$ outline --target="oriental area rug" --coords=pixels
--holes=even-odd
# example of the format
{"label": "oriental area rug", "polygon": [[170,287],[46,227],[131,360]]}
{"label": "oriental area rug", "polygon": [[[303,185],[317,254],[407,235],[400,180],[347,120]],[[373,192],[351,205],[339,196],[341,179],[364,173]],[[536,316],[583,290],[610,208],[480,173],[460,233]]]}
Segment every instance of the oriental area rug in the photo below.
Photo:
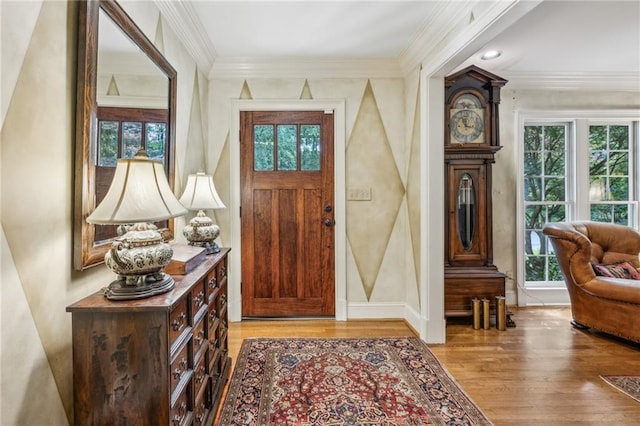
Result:
{"label": "oriental area rug", "polygon": [[640,376],[601,376],[603,380],[618,390],[624,393],[639,402],[640,402]]}
{"label": "oriental area rug", "polygon": [[243,342],[219,419],[219,425],[389,425],[492,425],[490,421],[458,385],[424,343],[419,338],[334,338],[322,339],[300,338],[293,339],[279,338],[248,339]]}

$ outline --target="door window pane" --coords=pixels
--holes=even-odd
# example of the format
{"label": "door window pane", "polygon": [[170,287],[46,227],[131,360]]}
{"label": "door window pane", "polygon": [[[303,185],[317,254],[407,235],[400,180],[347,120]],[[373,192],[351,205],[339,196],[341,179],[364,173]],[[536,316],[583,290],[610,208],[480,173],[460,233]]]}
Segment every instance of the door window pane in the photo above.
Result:
{"label": "door window pane", "polygon": [[320,170],[320,125],[300,125],[300,140],[301,162],[301,170],[311,170],[315,171]]}
{"label": "door window pane", "polygon": [[123,122],[122,125],[123,134],[122,139],[123,143],[122,156],[124,158],[131,158],[135,156],[135,155],[142,146],[142,122]]}
{"label": "door window pane", "polygon": [[297,125],[277,125],[277,134],[278,170],[281,171],[293,171],[297,170]]}
{"label": "door window pane", "polygon": [[275,142],[274,135],[274,129],[272,125],[254,125],[254,171],[273,171],[274,167],[274,146]]}
{"label": "door window pane", "polygon": [[98,130],[99,134],[98,139],[98,154],[97,165],[103,167],[115,167],[117,162],[118,154],[118,140],[119,122],[115,121],[100,121]]}
{"label": "door window pane", "polygon": [[145,148],[148,155],[151,159],[164,163],[166,146],[166,123],[146,123],[146,139]]}

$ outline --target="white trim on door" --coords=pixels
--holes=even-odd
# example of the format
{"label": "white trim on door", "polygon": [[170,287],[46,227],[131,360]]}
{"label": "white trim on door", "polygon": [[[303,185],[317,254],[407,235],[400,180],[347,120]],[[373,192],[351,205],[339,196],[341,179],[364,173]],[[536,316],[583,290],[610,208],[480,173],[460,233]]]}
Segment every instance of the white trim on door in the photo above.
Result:
{"label": "white trim on door", "polygon": [[343,321],[347,319],[346,256],[346,205],[345,188],[346,184],[345,169],[346,126],[345,121],[345,100],[231,100],[230,133],[230,165],[231,173],[230,180],[231,198],[230,202],[231,220],[231,245],[236,254],[230,256],[229,290],[229,321],[241,321],[242,314],[241,275],[241,232],[240,209],[241,200],[240,187],[240,111],[333,111],[334,117],[334,153],[335,239],[335,319]]}

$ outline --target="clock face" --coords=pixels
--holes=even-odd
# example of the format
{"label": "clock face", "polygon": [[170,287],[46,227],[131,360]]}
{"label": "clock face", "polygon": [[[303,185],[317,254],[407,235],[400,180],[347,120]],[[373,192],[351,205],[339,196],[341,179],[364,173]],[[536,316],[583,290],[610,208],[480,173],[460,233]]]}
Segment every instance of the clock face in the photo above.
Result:
{"label": "clock face", "polygon": [[484,109],[478,97],[472,94],[464,94],[457,99],[450,111],[450,128],[451,142],[463,144],[472,143],[485,143],[484,132]]}

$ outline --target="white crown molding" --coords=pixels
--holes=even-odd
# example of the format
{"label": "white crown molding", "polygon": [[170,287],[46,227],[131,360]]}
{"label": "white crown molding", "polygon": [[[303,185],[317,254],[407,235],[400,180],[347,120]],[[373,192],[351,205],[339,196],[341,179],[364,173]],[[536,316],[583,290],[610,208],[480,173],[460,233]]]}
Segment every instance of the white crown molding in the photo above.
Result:
{"label": "white crown molding", "polygon": [[640,74],[632,72],[588,73],[564,72],[547,73],[498,71],[501,76],[508,80],[508,85],[504,88],[509,89],[532,90],[530,89],[543,90],[547,89],[558,90],[623,91],[640,92]]}
{"label": "white crown molding", "polygon": [[485,42],[512,24],[543,0],[516,0],[489,2],[472,0],[461,2],[442,2],[424,26],[422,30],[401,54],[400,61],[403,71],[407,73],[419,66],[428,70],[429,74],[440,71],[444,65],[450,64],[454,58],[467,57],[481,46]]}
{"label": "white crown molding", "polygon": [[161,13],[195,61],[199,69],[205,74],[209,73],[217,55],[216,50],[207,36],[207,33],[190,2],[175,1],[169,0],[154,0],[156,5]]}
{"label": "white crown molding", "polygon": [[[177,35],[199,67],[210,79],[233,78],[404,78],[417,67],[426,65],[437,68],[471,43],[477,36],[507,13],[523,14],[538,3],[518,0],[490,3],[483,3],[487,8],[479,10],[477,1],[451,2],[435,2],[433,12],[425,22],[423,28],[397,58],[259,58],[219,58],[191,3],[168,0],[154,0],[162,15]],[[494,71],[509,81],[508,89],[527,89],[640,91],[640,77],[635,73],[577,73],[573,72],[559,73],[513,72],[497,70]],[[474,20],[470,19],[473,12]]]}
{"label": "white crown molding", "polygon": [[360,59],[338,58],[307,58],[217,58],[209,74],[209,79],[236,78],[403,78],[404,75],[397,60],[393,58],[370,58]]}
{"label": "white crown molding", "polygon": [[405,74],[409,73],[423,62],[430,56],[432,51],[436,49],[452,30],[457,27],[462,16],[466,16],[468,4],[460,2],[436,2],[432,13],[424,23],[422,28],[400,54],[399,61],[401,68]]}

